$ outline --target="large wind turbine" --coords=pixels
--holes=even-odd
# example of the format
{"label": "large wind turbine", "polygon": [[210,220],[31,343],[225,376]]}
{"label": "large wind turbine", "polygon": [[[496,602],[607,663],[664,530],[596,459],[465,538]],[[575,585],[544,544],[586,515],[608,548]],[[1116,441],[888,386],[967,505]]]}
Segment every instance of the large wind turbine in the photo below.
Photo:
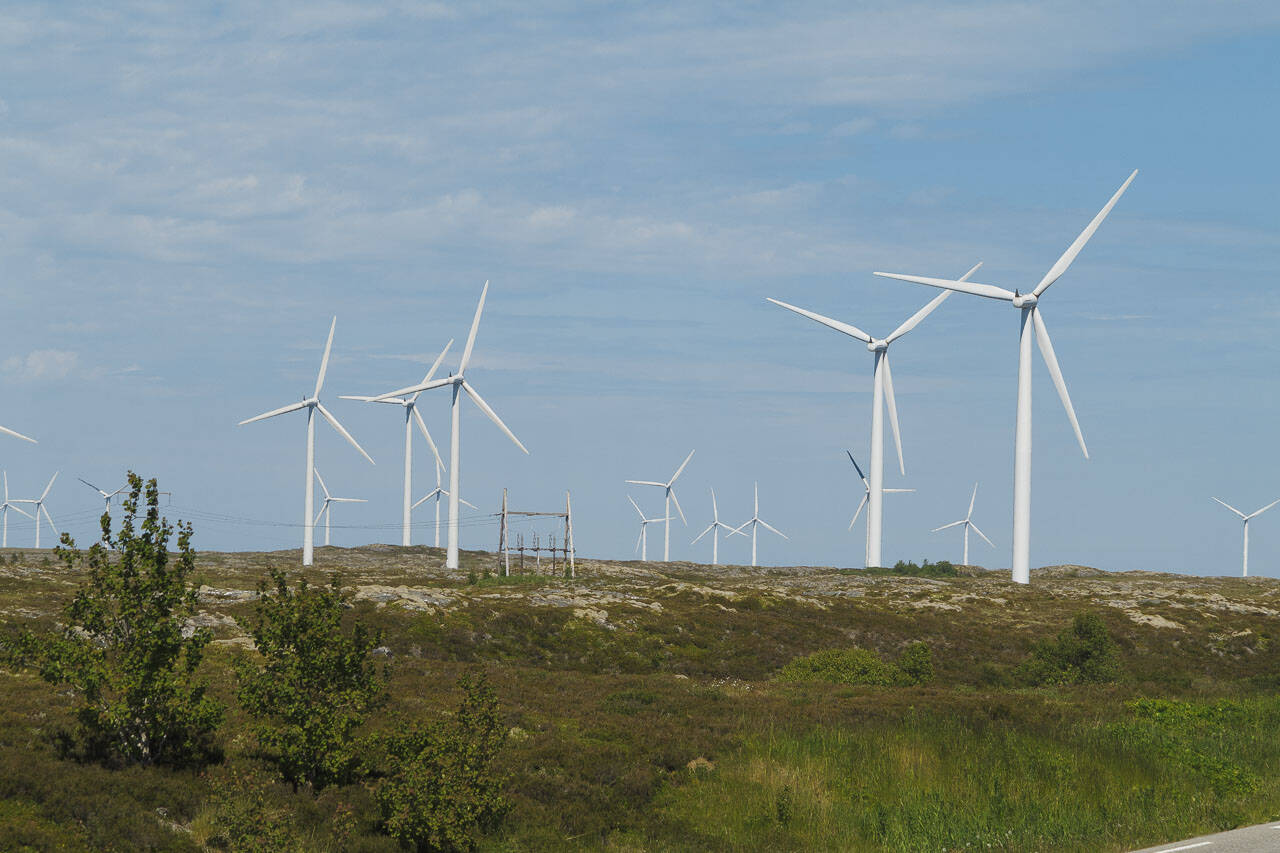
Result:
{"label": "large wind turbine", "polygon": [[332,496],[328,490],[318,470],[314,473],[324,494],[323,504],[314,521],[318,524],[323,515],[325,527],[325,533],[324,546],[330,545],[330,526],[331,504],[342,502],[368,502],[367,499],[341,498]]}
{"label": "large wind turbine", "polygon": [[[59,534],[55,524],[44,503],[56,479],[60,472],[55,472],[41,495],[38,499],[25,499],[13,501],[16,503],[28,503],[33,505],[35,524],[35,548],[41,548],[40,531],[42,514],[50,527],[56,539]],[[6,502],[8,502],[7,495],[7,476],[5,485],[6,493]]]}
{"label": "large wind turbine", "polygon": [[965,518],[936,528],[931,532],[936,532],[964,524],[963,545],[963,556],[962,565],[969,565],[968,553],[969,535],[970,528],[994,548],[994,545],[971,520],[978,484],[975,484],[968,510]]}
{"label": "large wind turbine", "polygon": [[[852,530],[863,508],[869,501],[871,490],[868,480],[849,450],[845,450],[848,456],[864,486],[864,494],[849,524],[848,529]],[[916,489],[886,488],[881,491],[886,494],[895,493],[911,493]],[[870,524],[867,528],[867,548],[870,548]]]}
{"label": "large wind turbine", "polygon": [[304,527],[303,566],[313,565],[314,528],[316,521],[314,502],[315,455],[315,423],[314,416],[317,410],[325,420],[373,465],[373,460],[351,435],[323,405],[319,399],[328,365],[336,324],[336,315],[332,321],[317,379],[312,395],[298,402],[243,420],[239,426],[303,409],[307,410],[306,461],[304,503]]}
{"label": "large wind turbine", "polygon": [[[349,399],[367,402],[378,402],[399,405],[403,408],[405,420],[402,530],[402,546],[411,546],[412,509],[418,505],[412,502],[412,454],[413,430],[415,423],[426,441],[435,458],[437,473],[443,464],[437,447],[421,415],[416,408],[417,399],[421,391],[403,397],[377,398],[366,396],[340,395],[342,399]],[[451,338],[430,368],[421,382],[429,383],[454,342]],[[438,504],[437,506],[437,529],[438,527]],[[439,543],[437,530],[437,548]]]}
{"label": "large wind turbine", "polygon": [[641,523],[641,531],[637,541],[636,549],[640,551],[641,557],[641,561],[647,561],[647,526],[652,523],[669,521],[669,517],[665,518],[646,518],[638,505],[629,495],[628,499],[636,510],[639,515]]}
{"label": "large wind turbine", "polygon": [[690,544],[694,544],[710,532],[713,537],[713,558],[712,565],[718,565],[718,542],[719,532],[722,528],[728,531],[727,535],[732,535],[737,532],[734,528],[718,520],[718,511],[714,489],[710,488],[713,508],[713,521]]}
{"label": "large wind turbine", "polygon": [[449,471],[449,514],[446,568],[457,569],[459,565],[458,555],[459,541],[459,503],[460,411],[461,395],[464,391],[472,400],[502,431],[526,455],[528,451],[493,410],[463,377],[472,353],[489,286],[486,281],[480,297],[457,372],[449,377],[425,382],[375,397],[375,402],[422,392],[434,388],[452,384],[451,422],[451,441]]}
{"label": "large wind turbine", "polygon": [[[871,456],[868,510],[868,540],[865,563],[868,568],[880,566],[882,562],[883,476],[883,409],[886,401],[898,456],[901,473],[905,475],[905,471],[895,398],[888,358],[889,345],[913,329],[946,299],[948,293],[937,296],[909,318],[884,339],[876,339],[859,328],[771,298],[767,300],[862,342],[874,356],[871,443]],[[959,280],[964,281],[980,267],[979,262]]]}
{"label": "large wind turbine", "polygon": [[1029,583],[1030,555],[1031,467],[1032,438],[1031,381],[1032,360],[1031,343],[1034,335],[1086,460],[1088,453],[1038,302],[1047,289],[1063,275],[1110,212],[1137,174],[1135,170],[1033,289],[1027,294],[987,284],[878,272],[877,275],[1009,302],[1021,312],[1019,340],[1018,385],[1015,437],[1014,508],[1012,544],[1012,579],[1018,583]]}
{"label": "large wind turbine", "polygon": [[1230,510],[1243,520],[1243,560],[1242,577],[1248,577],[1249,520],[1263,513],[1280,502],[1280,498],[1248,515],[1215,497],[1212,499]]}
{"label": "large wind turbine", "polygon": [[770,525],[759,517],[758,483],[756,483],[754,494],[754,508],[753,517],[738,527],[733,532],[741,532],[747,525],[751,525],[752,555],[751,566],[756,567],[757,543],[757,526],[762,526],[789,541],[789,537]]}
{"label": "large wind turbine", "polygon": [[687,526],[687,522],[673,490],[673,485],[685,468],[696,451],[692,450],[670,479],[666,482],[628,480],[624,481],[631,484],[654,486],[663,488],[665,497],[664,552],[663,562],[669,562],[670,522],[671,518],[670,513],[671,505],[673,501],[683,523]]}
{"label": "large wind turbine", "polygon": [[97,492],[104,499],[105,505],[104,511],[109,513],[111,500],[116,496],[127,489],[127,485],[119,488],[112,492],[108,492],[87,481],[82,478],[76,478],[81,482]]}
{"label": "large wind turbine", "polygon": [[[0,547],[7,548],[8,513],[10,509],[29,518],[33,517],[16,504],[31,502],[24,500],[10,501],[7,480],[7,470],[3,475],[4,500],[0,505],[0,514],[3,518],[3,532],[0,536]],[[39,534],[39,518],[38,513],[36,517],[37,531],[37,543]]]}

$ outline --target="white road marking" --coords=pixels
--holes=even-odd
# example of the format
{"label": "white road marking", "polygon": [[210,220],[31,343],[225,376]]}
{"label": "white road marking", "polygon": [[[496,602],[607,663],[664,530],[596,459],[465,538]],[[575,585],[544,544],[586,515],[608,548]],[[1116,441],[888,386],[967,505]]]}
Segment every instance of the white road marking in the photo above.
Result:
{"label": "white road marking", "polygon": [[[1156,852],[1159,853],[1175,853],[1175,851],[1183,851],[1210,845],[1214,843],[1210,841],[1205,841],[1203,842],[1195,843],[1166,849]],[[1279,826],[1275,828],[1280,828]]]}

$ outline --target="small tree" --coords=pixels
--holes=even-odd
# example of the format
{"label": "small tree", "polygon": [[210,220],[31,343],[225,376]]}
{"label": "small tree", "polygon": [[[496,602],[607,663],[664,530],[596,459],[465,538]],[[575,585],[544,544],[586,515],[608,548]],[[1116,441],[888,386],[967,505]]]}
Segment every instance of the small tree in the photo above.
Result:
{"label": "small tree", "polygon": [[[184,631],[184,626],[197,610],[198,585],[188,580],[195,567],[195,553],[190,546],[192,527],[179,522],[176,561],[166,549],[175,528],[159,516],[159,492],[155,478],[144,482],[136,473],[128,472],[129,491],[119,532],[113,537],[109,512],[101,517],[102,538],[83,554],[66,533],[56,554],[70,571],[86,565],[90,576],[64,610],[64,628],[50,635],[26,635],[22,643],[26,657],[35,663],[46,681],[70,685],[82,702],[77,714],[83,748],[90,757],[140,764],[182,764],[207,760],[213,752],[212,737],[222,718],[222,708],[205,694],[205,687],[195,674],[212,634],[206,629]],[[144,489],[146,508],[140,527],[135,526]]]}
{"label": "small tree", "polygon": [[505,780],[492,766],[507,734],[499,718],[496,695],[483,676],[467,675],[458,681],[465,694],[459,710],[451,718],[436,725],[390,740],[390,752],[396,768],[377,790],[376,797],[383,816],[385,832],[422,853],[429,851],[472,851],[477,846],[478,834],[495,826],[509,807],[501,793]]}
{"label": "small tree", "polygon": [[355,734],[369,713],[385,704],[386,669],[374,665],[370,654],[381,642],[381,632],[371,632],[358,621],[348,631],[341,623],[347,600],[335,574],[327,587],[312,587],[303,577],[292,590],[284,573],[273,568],[270,579],[259,584],[260,596],[253,619],[245,627],[255,642],[259,658],[242,657],[235,665],[240,684],[238,697],[245,710],[262,721],[254,728],[260,745],[295,789],[303,783],[316,791],[330,784],[350,782],[355,776],[362,758]]}
{"label": "small tree", "polygon": [[1019,667],[1018,674],[1022,681],[1033,685],[1056,684],[1104,683],[1117,680],[1120,673],[1118,650],[1103,621],[1095,612],[1081,612],[1076,614],[1070,627],[1061,631],[1055,641],[1041,640],[1034,645],[1031,657]]}

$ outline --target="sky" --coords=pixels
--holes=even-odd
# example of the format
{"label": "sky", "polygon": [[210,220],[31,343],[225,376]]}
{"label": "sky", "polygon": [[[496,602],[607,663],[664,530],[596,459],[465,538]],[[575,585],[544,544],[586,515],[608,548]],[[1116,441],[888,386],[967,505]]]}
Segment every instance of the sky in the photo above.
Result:
{"label": "sky", "polygon": [[[513,509],[556,511],[572,491],[579,554],[628,559],[640,529],[627,495],[659,517],[662,493],[624,479],[664,480],[696,449],[676,488],[689,523],[672,529],[672,558],[710,560],[709,542],[689,543],[710,520],[712,486],[725,521],[747,520],[758,481],[762,516],[790,538],[760,532],[762,564],[860,566],[865,528],[846,529],[862,490],[843,452],[865,459],[869,443],[871,354],[860,344],[765,302],[772,296],[885,335],[936,293],[929,288],[872,277],[873,269],[952,278],[982,260],[981,282],[1031,288],[1133,169],[1141,173],[1081,256],[1041,303],[1091,455],[1083,459],[1038,353],[1035,358],[1032,566],[1067,563],[1216,575],[1240,572],[1240,524],[1212,495],[1249,512],[1280,497],[1280,394],[1276,137],[1280,6],[1270,2],[614,3],[31,3],[0,8],[0,423],[40,440],[0,439],[12,497],[35,497],[58,470],[47,504],[59,526],[88,544],[103,504],[77,477],[113,490],[132,468],[173,493],[167,515],[194,521],[197,549],[298,548],[301,538],[305,419],[300,413],[239,427],[236,422],[310,394],[332,316],[338,324],[323,400],[377,461],[373,467],[323,423],[317,429],[317,466],[335,495],[368,499],[333,510],[334,545],[399,542],[403,431],[397,409],[338,399],[417,382],[447,340],[456,339],[444,370],[455,367],[483,282],[492,282],[468,378],[531,451],[526,457],[472,406],[463,405],[462,440],[463,548],[494,548],[503,487]],[[958,293],[892,349],[907,475],[887,463],[886,486],[917,490],[886,498],[885,560],[960,559],[960,533],[929,530],[962,517],[977,481],[975,521],[998,547],[971,540],[971,561],[996,569],[1010,565],[1017,311]],[[1280,508],[1251,522],[1250,573],[1280,577]],[[424,394],[421,408],[447,459],[448,392]],[[436,485],[427,449],[417,444],[415,494]],[[415,515],[414,542],[431,544],[433,516],[425,506]],[[9,545],[30,545],[31,522],[10,516]],[[747,562],[749,542],[721,541],[722,561]],[[526,521],[516,531],[548,537],[553,527]]]}

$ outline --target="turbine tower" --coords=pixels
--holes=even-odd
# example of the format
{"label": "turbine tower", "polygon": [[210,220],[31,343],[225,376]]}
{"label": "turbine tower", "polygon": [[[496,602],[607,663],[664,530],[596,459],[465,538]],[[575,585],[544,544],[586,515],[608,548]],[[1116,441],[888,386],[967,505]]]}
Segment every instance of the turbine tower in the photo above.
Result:
{"label": "turbine tower", "polygon": [[1243,558],[1242,577],[1248,577],[1249,520],[1263,513],[1280,502],[1280,498],[1248,515],[1215,497],[1211,498],[1243,519]]}
{"label": "turbine tower", "polygon": [[322,515],[324,519],[325,529],[325,535],[324,546],[330,545],[330,526],[331,504],[342,502],[369,502],[365,499],[339,498],[331,496],[318,470],[314,472],[324,494],[323,504],[314,522],[318,524]]}
{"label": "turbine tower", "polygon": [[877,275],[1009,302],[1021,312],[1019,339],[1018,386],[1015,433],[1014,510],[1012,544],[1012,577],[1015,582],[1026,584],[1030,579],[1030,543],[1032,416],[1031,403],[1032,339],[1034,335],[1086,460],[1088,453],[1038,302],[1048,288],[1064,274],[1137,175],[1135,170],[1033,289],[1027,294],[987,284],[878,272]]}
{"label": "turbine tower", "polygon": [[[16,504],[21,503],[26,503],[31,501],[20,500],[10,501],[7,480],[7,471],[4,471],[3,478],[4,499],[0,506],[0,515],[3,519],[3,532],[0,536],[0,547],[7,548],[8,513],[10,509],[29,518],[33,517]],[[37,514],[36,518],[37,528],[37,542],[39,534],[39,519]]]}
{"label": "turbine tower", "polygon": [[647,526],[652,523],[666,521],[670,518],[656,518],[650,519],[646,518],[638,505],[629,495],[628,499],[636,510],[640,517],[641,523],[641,530],[640,535],[637,541],[636,550],[639,550],[641,555],[641,561],[647,561]]}
{"label": "turbine tower", "polygon": [[[866,476],[856,462],[850,451],[846,450],[848,456],[864,486],[864,494],[849,524],[848,529],[852,530],[863,508],[869,501],[871,489]],[[911,493],[916,489],[886,488],[881,491],[886,494],[895,493]],[[870,543],[870,524],[867,528],[867,542],[866,547],[869,551]]]}
{"label": "turbine tower", "polygon": [[[868,512],[868,541],[865,564],[868,568],[882,566],[883,472],[883,410],[887,402],[901,473],[905,474],[897,412],[887,348],[896,340],[909,332],[943,302],[949,294],[945,293],[936,297],[909,318],[884,339],[877,339],[856,327],[771,298],[768,301],[863,342],[874,357],[869,491]],[[967,272],[959,281],[964,281],[980,267],[981,262]]]}
{"label": "turbine tower", "polygon": [[123,486],[109,493],[93,484],[81,478],[77,478],[78,480],[97,492],[104,499],[105,505],[104,512],[109,513],[111,500],[117,495],[126,490],[128,486]]}
{"label": "turbine tower", "polygon": [[[413,509],[425,502],[434,498],[435,502],[434,547],[439,547],[440,531],[440,496],[448,497],[449,493],[443,489],[441,482],[443,463],[437,460],[436,471],[436,488],[413,504]],[[459,503],[474,509],[478,509],[475,505],[463,499],[459,499]]]}
{"label": "turbine tower", "polygon": [[[417,399],[421,391],[404,397],[378,398],[367,396],[340,395],[340,398],[369,402],[377,402],[399,405],[403,408],[405,420],[403,498],[402,523],[402,546],[411,546],[412,509],[419,505],[412,502],[412,454],[413,430],[415,423],[428,445],[434,456],[438,473],[443,464],[437,447],[421,415],[416,408]],[[433,363],[422,381],[425,383],[430,381],[453,343],[452,338]],[[437,507],[437,528],[438,526],[438,505]]]}
{"label": "turbine tower", "polygon": [[664,553],[663,562],[669,562],[670,522],[670,509],[673,501],[683,523],[687,526],[687,522],[673,490],[673,485],[685,468],[696,451],[692,450],[670,479],[666,483],[651,481],[625,480],[630,484],[654,486],[663,488],[665,496]]}
{"label": "turbine tower", "polygon": [[437,387],[452,386],[451,420],[451,441],[449,471],[449,490],[445,493],[449,499],[448,542],[446,568],[455,569],[459,567],[458,551],[459,545],[459,500],[460,412],[461,396],[464,391],[495,425],[525,454],[529,452],[493,410],[463,377],[471,356],[489,285],[486,281],[480,297],[467,340],[456,374],[446,378],[427,381],[375,397],[374,401],[378,402],[421,392]]}
{"label": "turbine tower", "polygon": [[931,532],[936,532],[960,525],[964,525],[963,542],[963,558],[962,565],[969,565],[968,553],[969,535],[970,528],[991,546],[996,547],[971,520],[978,484],[975,484],[968,510],[965,518],[936,528]]}
{"label": "turbine tower", "polygon": [[373,460],[351,435],[323,405],[319,399],[326,373],[336,326],[336,315],[332,321],[317,379],[312,395],[298,402],[244,420],[238,425],[244,425],[306,408],[307,416],[305,487],[304,496],[304,525],[303,566],[313,565],[314,528],[316,521],[314,502],[315,455],[315,415],[316,411],[363,456],[373,465]]}
{"label": "turbine tower", "polygon": [[713,508],[713,522],[694,539],[691,544],[695,544],[708,533],[712,533],[713,539],[713,558],[712,565],[718,565],[718,544],[719,530],[722,528],[729,532],[725,535],[732,535],[737,531],[729,525],[719,521],[718,516],[718,511],[714,489],[710,488]]}
{"label": "turbine tower", "polygon": [[758,483],[755,483],[755,496],[753,517],[738,527],[733,532],[741,532],[747,525],[751,525],[752,553],[751,567],[756,567],[757,545],[757,526],[762,526],[789,541],[789,537],[759,518]]}

